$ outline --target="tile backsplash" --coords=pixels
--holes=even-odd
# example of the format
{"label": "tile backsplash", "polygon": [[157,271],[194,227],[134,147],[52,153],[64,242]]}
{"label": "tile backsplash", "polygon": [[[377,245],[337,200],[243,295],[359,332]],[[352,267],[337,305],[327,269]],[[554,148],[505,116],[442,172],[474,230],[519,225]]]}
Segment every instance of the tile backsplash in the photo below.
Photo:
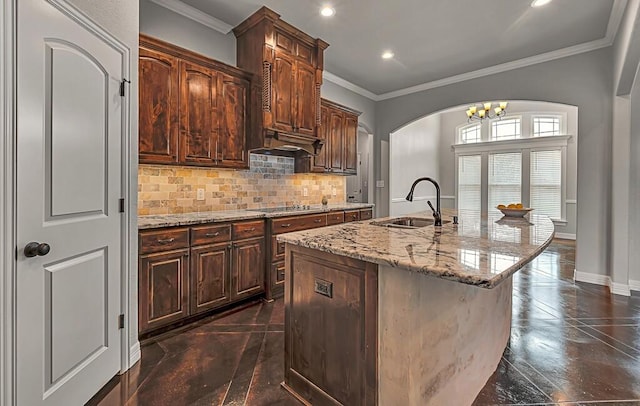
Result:
{"label": "tile backsplash", "polygon": [[[320,204],[323,196],[327,196],[330,203],[340,203],[346,201],[346,180],[344,176],[332,175],[294,174],[294,158],[250,154],[250,170],[238,170],[177,166],[140,164],[138,171],[138,215],[186,213],[195,212],[262,208],[298,204]],[[204,200],[197,200],[197,189],[204,189]],[[308,196],[303,196],[303,188],[308,189]],[[336,196],[332,196],[332,188],[336,188]]]}

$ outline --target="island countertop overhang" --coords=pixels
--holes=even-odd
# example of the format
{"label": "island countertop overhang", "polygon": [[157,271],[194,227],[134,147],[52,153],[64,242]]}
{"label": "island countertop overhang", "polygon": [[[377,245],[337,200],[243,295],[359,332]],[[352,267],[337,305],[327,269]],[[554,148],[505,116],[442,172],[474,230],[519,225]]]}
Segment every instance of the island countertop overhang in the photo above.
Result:
{"label": "island countertop overhang", "polygon": [[[475,212],[467,212],[444,209],[443,220],[451,220],[452,216],[458,215],[459,224],[447,223],[441,227],[429,226],[413,229],[385,227],[372,224],[385,219],[377,219],[279,235],[278,241],[357,259],[391,268],[406,270],[470,285],[486,288],[493,288],[508,278],[542,252],[550,243],[554,235],[554,224],[548,217],[531,214],[524,218],[508,218],[497,215],[482,216]],[[432,218],[431,212],[421,212],[410,215],[414,217]]]}

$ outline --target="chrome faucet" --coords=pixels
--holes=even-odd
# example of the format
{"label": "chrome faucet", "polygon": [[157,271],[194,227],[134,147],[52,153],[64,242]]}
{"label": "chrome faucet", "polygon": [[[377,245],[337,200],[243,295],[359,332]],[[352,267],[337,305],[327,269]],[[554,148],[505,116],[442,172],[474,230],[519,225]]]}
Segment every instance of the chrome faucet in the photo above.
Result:
{"label": "chrome faucet", "polygon": [[414,181],[408,194],[406,197],[406,201],[413,201],[413,196],[416,185],[422,181],[429,181],[435,186],[436,190],[436,198],[437,200],[435,209],[430,201],[427,202],[433,213],[435,226],[442,226],[441,213],[441,201],[440,188],[438,183],[434,180],[428,177],[422,177]]}

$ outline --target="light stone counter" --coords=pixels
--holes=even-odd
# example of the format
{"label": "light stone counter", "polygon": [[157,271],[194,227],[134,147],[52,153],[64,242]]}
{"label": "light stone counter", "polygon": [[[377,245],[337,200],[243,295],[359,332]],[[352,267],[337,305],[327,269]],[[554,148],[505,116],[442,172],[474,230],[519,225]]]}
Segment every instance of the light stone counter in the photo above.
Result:
{"label": "light stone counter", "polygon": [[[447,223],[440,227],[429,226],[415,229],[384,227],[373,225],[386,219],[355,222],[323,228],[285,234],[278,236],[279,241],[365,261],[394,268],[408,270],[458,282],[488,288],[492,288],[509,277],[546,248],[554,237],[554,225],[548,217],[529,214],[528,218],[507,218],[500,215],[485,217],[473,212],[463,213],[459,213],[459,224]],[[457,212],[446,208],[443,212],[443,221],[450,221]],[[432,218],[431,212],[421,212],[410,215],[414,217]]]}
{"label": "light stone counter", "polygon": [[373,204],[363,203],[334,203],[326,206],[318,205],[311,205],[309,209],[291,209],[286,211],[273,213],[271,212],[259,211],[262,209],[217,211],[176,214],[138,216],[138,229],[147,229],[167,227],[233,221],[248,220],[253,219],[282,217],[295,215],[312,214],[334,211],[345,210],[352,210],[370,208],[374,206]]}
{"label": "light stone counter", "polygon": [[[531,215],[527,218],[482,217],[473,213],[460,213],[458,226],[448,222],[439,229],[433,226],[414,229],[389,228],[371,224],[385,219],[358,222],[280,235],[277,240],[286,242],[285,315],[285,389],[312,405],[318,399],[329,399],[322,404],[363,405],[403,405],[410,406],[471,405],[497,367],[510,336],[512,303],[512,274],[547,248],[554,235],[554,225],[547,217]],[[444,210],[443,220],[450,220],[455,211]],[[322,354],[319,368],[313,362],[313,354]],[[431,212],[422,212],[412,216],[431,218]],[[312,341],[314,351],[308,350],[307,341]],[[351,401],[362,398],[361,393],[368,394],[366,400]],[[333,331],[341,331],[343,335],[334,336]],[[360,359],[371,360],[365,365]]]}

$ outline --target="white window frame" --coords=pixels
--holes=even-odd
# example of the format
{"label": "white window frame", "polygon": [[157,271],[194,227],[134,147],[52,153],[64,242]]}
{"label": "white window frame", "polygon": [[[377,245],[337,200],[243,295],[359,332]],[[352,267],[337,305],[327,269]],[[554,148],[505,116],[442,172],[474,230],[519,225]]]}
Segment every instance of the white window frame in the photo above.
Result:
{"label": "white window frame", "polygon": [[557,224],[566,224],[567,203],[566,199],[567,179],[567,146],[571,139],[571,135],[552,136],[524,138],[512,140],[495,141],[467,144],[457,144],[452,146],[455,156],[455,202],[458,206],[458,177],[459,157],[467,155],[481,155],[481,211],[484,216],[488,213],[488,155],[494,153],[518,152],[522,153],[521,178],[522,203],[528,208],[530,200],[530,152],[536,151],[561,150],[562,159],[561,166],[561,219],[551,219]]}
{"label": "white window frame", "polygon": [[560,129],[559,127],[560,135],[565,135],[567,132],[567,113],[554,113],[538,112],[534,112],[530,114],[529,131],[529,138],[541,138],[546,136],[538,137],[534,136],[534,122],[535,118],[554,118],[559,119]]}
{"label": "white window frame", "polygon": [[478,130],[480,134],[480,139],[479,143],[484,141],[483,137],[482,124],[481,122],[472,122],[474,123],[470,123],[459,126],[456,129],[456,143],[463,144],[478,144],[476,143],[467,143],[463,141],[462,134],[464,131],[472,127],[478,127]]}
{"label": "white window frame", "polygon": [[[499,142],[519,140],[524,138],[523,128],[523,124],[522,115],[510,115],[499,118],[496,118],[489,120],[489,126],[488,133],[487,142]],[[502,121],[515,120],[515,119],[519,120],[520,134],[518,138],[506,140],[493,140],[493,124]]]}

